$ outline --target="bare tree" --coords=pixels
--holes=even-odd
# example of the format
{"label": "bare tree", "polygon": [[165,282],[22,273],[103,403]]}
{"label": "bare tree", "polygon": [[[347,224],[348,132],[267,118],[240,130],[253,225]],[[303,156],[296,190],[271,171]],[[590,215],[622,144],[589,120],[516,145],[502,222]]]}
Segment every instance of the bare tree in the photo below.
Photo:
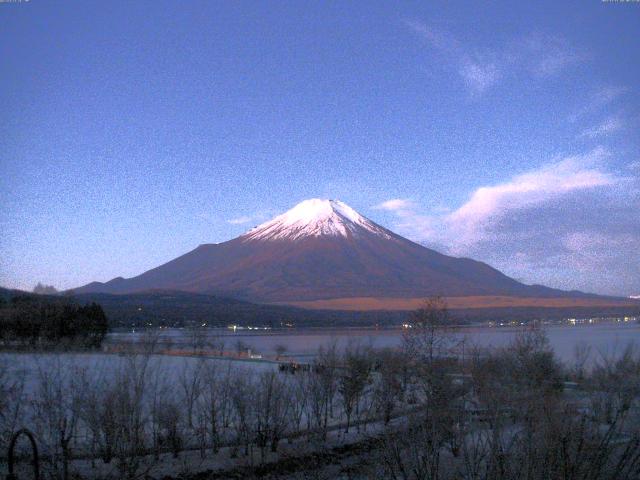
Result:
{"label": "bare tree", "polygon": [[253,409],[252,400],[255,395],[255,387],[250,376],[245,372],[235,372],[231,381],[233,385],[231,392],[230,398],[233,409],[233,424],[236,435],[236,444],[244,446],[244,452],[245,456],[249,455],[249,451],[251,439],[251,433],[253,429]]}
{"label": "bare tree", "polygon": [[230,371],[222,372],[215,363],[209,363],[204,368],[203,376],[202,393],[200,397],[201,406],[200,408],[204,413],[204,417],[206,424],[206,428],[213,453],[218,453],[220,446],[223,429],[228,426],[228,416],[230,400],[230,387],[229,383]]}
{"label": "bare tree", "polygon": [[80,418],[89,439],[89,452],[91,456],[92,467],[95,467],[95,459],[100,456],[105,464],[110,463],[114,454],[114,444],[116,440],[115,413],[113,390],[111,386],[113,379],[102,371],[94,371],[91,375],[84,376],[85,383],[80,408]]}
{"label": "bare tree", "polygon": [[591,356],[591,346],[584,342],[580,342],[575,346],[574,353],[574,362],[572,374],[576,381],[582,381],[586,373],[586,367],[588,363]]}
{"label": "bare tree", "polygon": [[[291,407],[290,411],[291,419],[290,423],[293,433],[300,433],[302,421],[305,415],[309,420],[310,416],[309,408],[310,384],[310,378],[311,372],[300,371],[296,373],[290,384],[289,388],[291,400]],[[288,438],[292,441],[292,435]],[[306,428],[310,428],[309,423]]]}
{"label": "bare tree", "polygon": [[253,425],[255,442],[260,449],[262,462],[265,458],[265,449],[269,444],[272,452],[276,452],[279,441],[284,435],[288,425],[290,403],[287,388],[276,372],[264,372],[260,375],[255,394],[254,421]]}
{"label": "bare tree", "polygon": [[[576,464],[574,455],[565,448],[580,446],[580,442],[568,443],[567,434],[587,441],[578,427],[585,425],[576,409],[569,403],[563,403],[560,394],[561,369],[554,358],[543,331],[535,327],[518,334],[511,345],[493,352],[473,352],[471,363],[471,384],[453,381],[452,369],[457,364],[441,357],[425,355],[423,364],[413,363],[414,378],[421,386],[421,402],[425,406],[409,417],[408,423],[398,432],[390,432],[386,437],[383,455],[386,475],[391,478],[418,479],[462,478],[467,479],[500,479],[593,478],[589,476],[567,476],[561,474],[563,468]],[[473,417],[484,422],[474,424]]]}
{"label": "bare tree", "polygon": [[424,301],[423,305],[411,314],[408,325],[404,332],[403,339],[403,347],[408,356],[422,363],[427,362],[432,363],[439,357],[448,355],[455,341],[451,329],[451,322],[446,303],[441,297],[433,297]]}
{"label": "bare tree", "polygon": [[76,433],[81,413],[81,403],[84,390],[86,370],[73,365],[64,365],[60,357],[43,364],[38,364],[38,380],[36,393],[34,399],[34,408],[35,418],[40,435],[49,452],[49,463],[55,475],[60,476],[65,480],[69,479],[69,463],[71,458],[72,442]]}
{"label": "bare tree", "polygon": [[345,433],[348,433],[352,415],[354,408],[357,410],[361,398],[370,380],[371,364],[371,358],[370,351],[362,350],[357,346],[349,344],[346,348],[344,354],[344,368],[340,373],[338,380],[338,389],[345,413],[346,421]]}
{"label": "bare tree", "polygon": [[148,421],[148,413],[145,394],[147,390],[150,371],[149,356],[128,355],[117,369],[114,375],[113,381],[109,386],[105,400],[107,403],[104,411],[106,428],[109,438],[109,445],[118,461],[118,470],[121,478],[134,479],[150,467],[143,457],[145,450],[145,432]]}
{"label": "bare tree", "polygon": [[153,328],[148,328],[143,331],[137,343],[139,353],[149,354],[153,354],[158,352],[160,344],[160,330]]}
{"label": "bare tree", "polygon": [[178,458],[179,455],[184,446],[183,419],[182,410],[178,401],[170,395],[166,395],[160,402],[157,419],[159,432],[159,445],[169,448],[174,458]]}
{"label": "bare tree", "polygon": [[403,386],[402,380],[404,366],[406,361],[402,354],[388,350],[379,352],[377,359],[379,363],[378,373],[375,377],[374,394],[375,407],[378,412],[382,413],[383,417],[384,423],[388,424],[395,408],[401,399]]}
{"label": "bare tree", "polygon": [[18,427],[18,423],[22,417],[25,385],[25,371],[12,369],[5,356],[0,356],[0,451],[4,452],[7,449],[9,440]]}
{"label": "bare tree", "polygon": [[313,365],[313,369],[314,375],[310,376],[309,389],[309,399],[311,414],[314,420],[316,429],[320,434],[321,438],[325,441],[329,419],[333,414],[333,404],[337,386],[337,377],[338,357],[336,344],[332,343],[326,348],[320,347],[316,358]]}
{"label": "bare tree", "polygon": [[619,416],[625,416],[631,408],[638,405],[638,398],[640,394],[640,351],[635,344],[628,344],[620,356],[603,356],[594,366],[589,388],[592,407],[595,414],[609,425],[617,421]]}
{"label": "bare tree", "polygon": [[167,377],[167,372],[157,361],[148,373],[148,381],[146,386],[145,399],[145,408],[148,414],[149,419],[148,424],[149,433],[151,437],[151,445],[155,460],[158,461],[161,449],[166,441],[163,437],[163,409],[165,405],[164,399],[172,398],[175,394],[175,388],[169,381]]}
{"label": "bare tree", "polygon": [[199,359],[195,362],[184,362],[178,378],[178,383],[181,395],[180,399],[182,407],[186,410],[186,416],[185,420],[187,428],[191,434],[197,433],[197,427],[194,422],[195,410],[200,396],[202,392],[202,373],[204,366],[204,360]]}

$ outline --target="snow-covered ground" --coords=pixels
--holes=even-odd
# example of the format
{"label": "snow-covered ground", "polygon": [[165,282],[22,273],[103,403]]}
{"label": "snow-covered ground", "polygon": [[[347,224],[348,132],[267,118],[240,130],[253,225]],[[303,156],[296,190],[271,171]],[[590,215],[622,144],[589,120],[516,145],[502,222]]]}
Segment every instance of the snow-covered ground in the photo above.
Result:
{"label": "snow-covered ground", "polygon": [[[43,467],[50,473],[59,471],[61,454],[59,432],[74,426],[70,444],[72,455],[71,470],[93,477],[118,478],[117,460],[104,464],[95,448],[95,437],[90,422],[113,397],[114,415],[121,415],[116,424],[130,429],[129,414],[142,418],[141,447],[146,454],[140,456],[138,471],[150,468],[156,473],[178,475],[188,464],[191,471],[245,465],[256,461],[259,450],[252,439],[250,457],[233,458],[241,447],[224,446],[242,444],[238,402],[243,403],[252,437],[259,434],[252,429],[261,428],[259,410],[284,409],[280,414],[286,425],[279,434],[281,450],[290,451],[300,447],[289,446],[285,439],[289,434],[299,438],[300,432],[310,428],[314,433],[318,427],[312,418],[310,402],[301,408],[297,423],[293,424],[293,399],[311,384],[300,383],[304,374],[292,375],[278,372],[278,364],[270,361],[242,361],[216,358],[163,355],[128,355],[93,353],[0,353],[0,380],[3,388],[17,386],[20,392],[10,403],[10,417],[16,420],[13,425],[0,424],[4,431],[14,431],[25,426],[35,432],[43,459]],[[214,388],[217,395],[227,395],[224,400],[218,397],[217,402],[221,451],[215,455],[211,453],[211,437],[199,438],[199,428],[210,428],[211,397],[206,396]],[[166,451],[172,448],[169,442],[159,447],[160,459],[153,455],[153,435],[164,435],[165,443],[173,425],[180,434],[180,457],[175,459]],[[345,441],[341,425],[346,420],[337,397],[327,424],[332,436]],[[360,403],[367,408],[367,421],[373,420],[372,395],[365,395]],[[283,395],[288,399],[277,403],[263,394],[269,385],[273,385],[273,395]],[[7,446],[7,438],[0,438],[1,459]],[[271,372],[276,373],[275,383],[267,384]],[[206,445],[206,455],[202,459],[199,445]],[[222,383],[215,383],[208,377],[212,372]],[[352,423],[366,421],[354,413]],[[99,417],[102,428],[109,417]],[[0,477],[7,467],[0,462]],[[92,403],[99,405],[93,414]],[[139,390],[141,400],[135,400]],[[125,411],[117,410],[124,404]]]}
{"label": "snow-covered ground", "polygon": [[[55,368],[60,368],[64,370],[85,370],[88,377],[107,379],[120,369],[127,366],[127,356],[115,354],[91,353],[15,353],[0,352],[0,366],[6,366],[7,373],[15,378],[24,378],[26,392],[31,395],[36,389],[40,373]],[[277,370],[277,364],[269,362],[250,361],[210,358],[205,359],[187,356],[153,355],[149,357],[149,370],[160,371],[163,378],[169,382],[177,382],[179,374],[186,368],[193,368],[200,362],[205,361],[209,364],[214,364],[222,371],[231,370],[249,373],[254,373]]]}

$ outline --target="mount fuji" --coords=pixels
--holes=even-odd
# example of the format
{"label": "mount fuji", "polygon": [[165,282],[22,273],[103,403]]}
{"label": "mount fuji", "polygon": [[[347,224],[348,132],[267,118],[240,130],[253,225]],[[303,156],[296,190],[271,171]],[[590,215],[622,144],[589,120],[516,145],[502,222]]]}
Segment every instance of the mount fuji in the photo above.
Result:
{"label": "mount fuji", "polygon": [[417,299],[432,295],[459,297],[576,298],[585,298],[585,294],[557,290],[537,285],[524,285],[482,262],[444,255],[402,237],[366,218],[344,203],[337,200],[312,199],[303,201],[290,210],[232,240],[217,244],[205,244],[169,262],[129,279],[119,277],[105,283],[94,282],[76,289],[74,293],[100,292],[118,294],[160,290],[172,290],[229,296],[241,299],[265,303],[308,303],[349,299]]}

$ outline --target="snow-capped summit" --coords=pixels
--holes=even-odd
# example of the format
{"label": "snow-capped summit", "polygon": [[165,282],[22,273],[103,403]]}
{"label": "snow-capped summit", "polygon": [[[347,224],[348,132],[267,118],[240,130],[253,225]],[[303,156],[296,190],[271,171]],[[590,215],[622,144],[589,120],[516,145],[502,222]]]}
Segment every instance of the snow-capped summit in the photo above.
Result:
{"label": "snow-capped summit", "polygon": [[369,232],[389,239],[387,231],[365,217],[361,215],[348,205],[338,200],[310,199],[301,202],[283,214],[252,229],[241,237],[246,241],[253,240],[280,240],[285,239],[294,240],[306,237],[315,237],[324,235],[348,237],[357,237],[360,233]]}

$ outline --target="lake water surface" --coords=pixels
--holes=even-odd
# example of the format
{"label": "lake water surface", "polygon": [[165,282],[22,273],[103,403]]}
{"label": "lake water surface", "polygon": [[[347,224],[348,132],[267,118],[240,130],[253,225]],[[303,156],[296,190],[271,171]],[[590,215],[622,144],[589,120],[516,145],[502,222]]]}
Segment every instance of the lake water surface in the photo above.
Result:
{"label": "lake water surface", "polygon": [[[267,355],[274,354],[278,346],[285,346],[287,355],[297,358],[313,356],[321,346],[326,346],[334,342],[340,349],[351,342],[380,348],[387,347],[396,347],[401,344],[404,332],[402,328],[379,329],[351,328],[342,329],[305,329],[281,331],[210,329],[206,332],[209,337],[225,343],[225,350],[234,350],[239,341],[254,352]],[[593,358],[620,354],[630,343],[640,345],[640,324],[633,322],[609,322],[589,324],[565,325],[553,325],[544,327],[550,344],[560,360],[572,363],[577,346],[589,345]],[[524,327],[502,327],[475,326],[458,328],[454,334],[458,340],[465,340],[465,348],[471,348],[475,345],[482,347],[498,347],[508,345]],[[175,344],[190,343],[190,334],[187,329],[163,330],[162,337],[171,341]],[[138,333],[112,333],[108,339],[115,342],[139,340],[148,334]]]}

